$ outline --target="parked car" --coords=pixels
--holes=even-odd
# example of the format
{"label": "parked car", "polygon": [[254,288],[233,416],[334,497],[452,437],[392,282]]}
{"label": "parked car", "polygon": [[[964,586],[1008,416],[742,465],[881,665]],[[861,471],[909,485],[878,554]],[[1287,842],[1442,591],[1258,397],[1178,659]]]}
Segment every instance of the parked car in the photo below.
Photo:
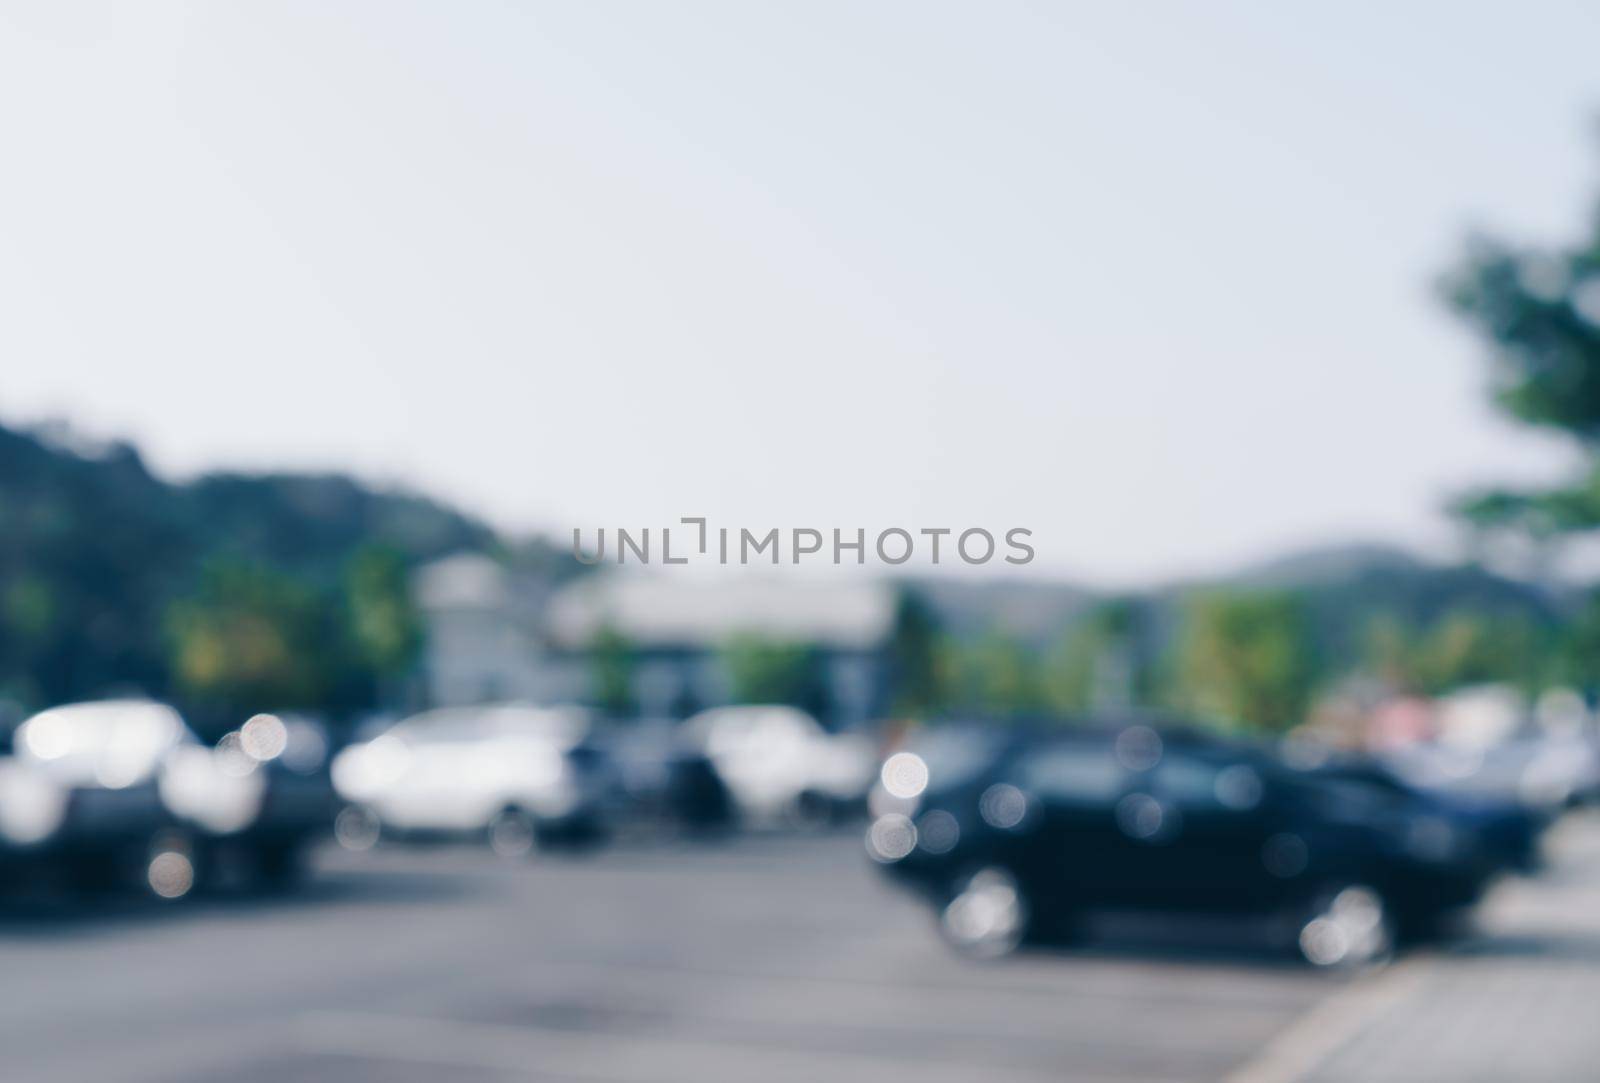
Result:
{"label": "parked car", "polygon": [[1474,901],[1508,857],[1489,839],[1498,820],[1486,808],[1470,811],[1399,783],[1376,768],[1369,774],[1325,764],[1321,770],[1294,770],[1264,748],[1136,722],[1045,733],[1004,733],[980,728],[937,731],[884,762],[866,847],[890,875],[934,903],[944,935],[959,948],[979,954],[1004,953],[1026,937],[1070,938],[1091,910],[1116,909],[1235,915],[1284,930],[1306,959],[1320,965],[1372,961],[1387,955],[1400,935],[1422,931],[1444,913]]}
{"label": "parked car", "polygon": [[169,752],[194,738],[175,710],[162,704],[134,699],[59,706],[32,716],[15,731],[13,754],[0,764],[0,835],[6,839],[14,877],[35,883],[64,881],[75,886],[109,887],[124,884],[145,884],[161,895],[185,894],[194,884],[192,845],[180,821],[162,800],[158,782]]}
{"label": "parked car", "polygon": [[1480,746],[1424,741],[1387,750],[1383,758],[1395,773],[1417,786],[1442,792],[1519,804],[1551,820],[1566,809],[1600,801],[1600,745],[1585,731],[1551,733],[1529,728],[1496,743]]}
{"label": "parked car", "polygon": [[34,876],[105,885],[134,881],[165,897],[183,896],[199,883],[226,880],[234,884],[282,883],[298,870],[303,845],[331,825],[331,793],[322,759],[311,764],[306,752],[319,755],[303,721],[291,726],[275,716],[258,715],[213,748],[202,744],[173,708],[159,703],[129,699],[67,705],[40,712],[16,730],[13,756],[0,763],[0,834],[10,842],[12,857]]}
{"label": "parked car", "polygon": [[876,751],[871,741],[861,734],[829,734],[812,716],[796,708],[784,706],[729,706],[704,711],[684,723],[684,733],[708,758],[733,797],[742,820],[757,826],[832,821],[862,810],[876,769]]}
{"label": "parked car", "polygon": [[212,748],[184,742],[169,753],[158,784],[167,807],[193,828],[201,843],[203,871],[209,881],[225,886],[280,887],[293,883],[303,871],[310,844],[331,832],[337,807],[329,770],[328,737],[322,724],[301,715],[263,713],[250,717],[238,730],[227,733]]}
{"label": "parked car", "polygon": [[608,832],[636,832],[704,834],[723,830],[733,825],[735,814],[732,797],[707,755],[693,744],[673,721],[645,719],[593,729],[574,750],[572,758],[580,772],[590,776],[601,795],[601,813]]}
{"label": "parked car", "polygon": [[1386,758],[1335,757],[1307,771],[1310,779],[1338,785],[1352,784],[1394,793],[1395,799],[1418,808],[1430,808],[1471,835],[1480,853],[1498,869],[1528,872],[1539,867],[1541,839],[1551,820],[1545,807],[1528,804],[1513,795],[1421,785],[1394,769]]}
{"label": "parked car", "polygon": [[510,857],[531,852],[539,843],[593,838],[602,827],[600,782],[573,754],[589,726],[586,714],[578,709],[509,704],[432,710],[404,720],[374,738],[345,748],[334,759],[331,772],[335,789],[347,806],[339,815],[336,831],[344,845],[362,849],[383,838],[472,838],[485,840],[497,852]]}

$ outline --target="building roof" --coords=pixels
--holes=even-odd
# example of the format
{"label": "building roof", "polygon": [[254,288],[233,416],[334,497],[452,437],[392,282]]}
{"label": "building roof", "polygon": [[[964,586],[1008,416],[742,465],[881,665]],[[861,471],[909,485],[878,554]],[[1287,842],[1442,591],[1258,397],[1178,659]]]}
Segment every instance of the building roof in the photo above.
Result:
{"label": "building roof", "polygon": [[430,563],[418,570],[413,584],[417,603],[424,611],[491,608],[506,605],[510,588],[508,576],[501,564],[487,555],[469,552],[456,554]]}
{"label": "building roof", "polygon": [[559,591],[551,600],[545,623],[548,636],[557,645],[570,648],[588,647],[602,630],[610,629],[643,648],[701,648],[719,646],[735,636],[748,635],[777,641],[810,643],[838,649],[871,649],[882,645],[892,629],[895,607],[894,590],[879,582],[758,579],[710,580],[686,576],[605,574],[587,577]]}

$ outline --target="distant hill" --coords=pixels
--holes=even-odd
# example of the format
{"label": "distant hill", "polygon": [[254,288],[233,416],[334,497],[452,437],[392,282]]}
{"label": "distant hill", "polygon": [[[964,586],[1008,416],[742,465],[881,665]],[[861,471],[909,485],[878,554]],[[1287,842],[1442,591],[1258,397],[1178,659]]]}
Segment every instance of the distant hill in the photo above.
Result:
{"label": "distant hill", "polygon": [[173,647],[168,634],[174,605],[196,593],[208,568],[225,565],[259,569],[311,598],[334,597],[355,554],[377,546],[406,565],[465,548],[488,548],[497,542],[488,526],[433,501],[405,492],[379,490],[344,476],[217,473],[183,484],[155,477],[129,444],[88,444],[60,429],[22,430],[0,426],[0,696],[35,706],[131,688],[162,695],[172,692]]}
{"label": "distant hill", "polygon": [[175,489],[179,498],[204,525],[211,551],[263,562],[313,576],[335,574],[348,555],[364,545],[379,543],[405,554],[410,560],[424,560],[464,549],[488,549],[499,543],[488,526],[423,496],[400,491],[375,489],[341,474],[260,474],[216,473]]}
{"label": "distant hill", "polygon": [[[532,573],[554,581],[582,570],[562,550],[538,539],[508,543],[485,524],[438,501],[335,474],[217,473],[178,483],[152,475],[131,445],[86,443],[65,430],[0,428],[0,698],[31,707],[133,689],[173,699],[196,717],[224,726],[245,708],[313,706],[348,715],[397,694],[422,636],[406,585],[415,565],[461,550],[489,551]],[[1318,653],[1334,668],[1356,659],[1376,617],[1423,629],[1458,609],[1535,628],[1554,626],[1568,600],[1476,566],[1438,564],[1386,545],[1360,544],[1303,551],[1211,578],[1113,595],[1080,584],[1012,579],[972,580],[923,576],[903,580],[947,636],[972,643],[997,633],[1033,651],[1051,647],[1114,596],[1132,615],[1138,655],[1156,658],[1174,643],[1191,596],[1210,589],[1292,591],[1304,604]]]}
{"label": "distant hill", "polygon": [[1410,552],[1395,546],[1368,542],[1357,542],[1340,545],[1314,547],[1278,555],[1217,577],[1212,580],[1253,586],[1301,588],[1341,582],[1379,572],[1408,573],[1428,569],[1429,563]]}
{"label": "distant hill", "polygon": [[1359,652],[1374,618],[1390,618],[1412,628],[1429,627],[1453,612],[1464,611],[1523,622],[1534,627],[1552,627],[1572,600],[1518,579],[1509,578],[1477,565],[1435,563],[1396,547],[1375,544],[1355,544],[1311,549],[1278,557],[1213,580],[1187,584],[1165,591],[1164,602],[1173,606],[1189,591],[1214,587],[1292,591],[1301,597],[1307,608],[1319,649],[1330,659],[1349,659]]}
{"label": "distant hill", "polygon": [[1427,626],[1453,610],[1468,609],[1491,615],[1514,616],[1542,626],[1556,622],[1567,599],[1474,565],[1449,565],[1433,562],[1396,547],[1371,542],[1309,549],[1276,557],[1229,573],[1115,595],[1071,582],[1030,582],[1014,580],[941,580],[925,577],[907,581],[930,605],[946,632],[961,639],[997,632],[1034,647],[1052,642],[1092,609],[1116,597],[1136,604],[1161,639],[1175,631],[1185,597],[1213,589],[1291,591],[1303,598],[1322,646],[1337,655],[1354,650],[1373,616],[1390,616],[1411,625]]}

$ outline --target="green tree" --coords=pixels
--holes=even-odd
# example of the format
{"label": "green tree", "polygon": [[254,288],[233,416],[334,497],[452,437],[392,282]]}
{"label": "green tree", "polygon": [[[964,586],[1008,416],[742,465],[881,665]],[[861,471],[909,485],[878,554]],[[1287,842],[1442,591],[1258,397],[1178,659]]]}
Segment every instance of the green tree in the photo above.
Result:
{"label": "green tree", "polygon": [[1422,678],[1419,672],[1417,631],[1393,613],[1379,613],[1368,619],[1363,638],[1363,668],[1370,674],[1396,690],[1409,692],[1422,691]]}
{"label": "green tree", "polygon": [[1154,653],[1145,642],[1142,607],[1133,597],[1121,597],[1104,602],[1064,633],[1047,654],[1041,680],[1046,706],[1059,713],[1073,713],[1097,709],[1116,709],[1147,701],[1153,698],[1155,677]]}
{"label": "green tree", "polygon": [[[140,692],[172,700],[187,713],[204,716],[235,693],[252,684],[277,697],[312,683],[324,691],[322,702],[305,704],[336,716],[375,704],[411,665],[420,638],[405,587],[411,568],[452,551],[493,549],[495,537],[487,527],[426,499],[333,476],[215,474],[177,485],[153,476],[130,446],[99,446],[58,425],[20,432],[0,425],[0,693],[30,709],[89,697]],[[292,670],[266,681],[267,657],[281,650],[294,658]],[[280,605],[244,581],[252,576],[287,590]]]}
{"label": "green tree", "polygon": [[889,650],[893,668],[895,709],[904,714],[925,716],[946,707],[947,693],[942,682],[940,660],[941,632],[938,620],[931,606],[912,588],[903,588],[899,596]]}
{"label": "green tree", "polygon": [[1005,717],[1039,712],[1048,702],[1039,659],[1026,645],[997,631],[992,631],[977,640],[945,639],[940,642],[938,664],[944,709],[977,713],[992,717]]}
{"label": "green tree", "polygon": [[1000,716],[1037,713],[1045,703],[1038,662],[1034,653],[1016,639],[997,633],[990,633],[975,646],[974,659],[978,673],[979,706],[987,712]]}
{"label": "green tree", "polygon": [[1600,591],[1592,591],[1581,608],[1560,631],[1558,640],[1553,651],[1550,678],[1561,683],[1591,691],[1600,689]]}
{"label": "green tree", "polygon": [[636,707],[634,692],[635,653],[632,644],[623,634],[611,626],[600,628],[591,645],[590,658],[592,687],[596,705],[608,713],[620,716],[631,715]]}
{"label": "green tree", "polygon": [[1455,607],[1422,628],[1409,625],[1392,614],[1383,614],[1370,621],[1366,644],[1366,668],[1392,686],[1405,691],[1434,695],[1467,685],[1490,682],[1510,682],[1534,689],[1551,679],[1560,679],[1559,641],[1552,645],[1550,633],[1522,617],[1488,613],[1468,607]]}
{"label": "green tree", "polygon": [[1056,714],[1072,714],[1084,712],[1094,705],[1095,677],[1097,667],[1106,650],[1105,633],[1093,621],[1078,624],[1065,632],[1047,652],[1041,678],[1042,694],[1047,707]]}
{"label": "green tree", "polygon": [[1558,247],[1525,247],[1490,238],[1475,238],[1460,266],[1444,282],[1445,299],[1488,346],[1495,401],[1511,418],[1569,437],[1581,453],[1584,464],[1562,484],[1535,489],[1488,489],[1462,499],[1458,509],[1470,523],[1483,528],[1511,527],[1545,537],[1600,527],[1600,216],[1592,216],[1586,232],[1569,245]]}
{"label": "green tree", "polygon": [[1534,630],[1526,621],[1504,618],[1496,619],[1475,611],[1458,609],[1445,614],[1430,629],[1418,645],[1417,675],[1420,688],[1423,692],[1436,693],[1471,684],[1489,682],[1508,682],[1531,686],[1539,684],[1539,644]]}
{"label": "green tree", "polygon": [[345,582],[345,602],[349,619],[349,631],[359,661],[376,676],[388,678],[407,673],[414,663],[423,641],[420,618],[412,602],[407,564],[403,554],[387,546],[373,545],[359,550],[350,563]]}
{"label": "green tree", "polygon": [[287,577],[252,564],[217,564],[207,570],[196,593],[172,605],[167,619],[175,684],[199,712],[202,729],[225,729],[241,723],[248,715],[268,708],[324,708],[331,699],[334,679],[344,655],[326,606],[311,589]]}
{"label": "green tree", "polygon": [[1184,708],[1222,721],[1268,731],[1286,729],[1302,721],[1311,695],[1315,670],[1311,638],[1303,605],[1296,594],[1277,591],[1242,592],[1219,589],[1194,595],[1187,602],[1179,654],[1178,698]]}
{"label": "green tree", "polygon": [[737,636],[724,646],[722,656],[730,681],[735,702],[785,704],[799,707],[819,715],[827,713],[829,696],[820,653],[810,644],[778,641],[755,636]]}

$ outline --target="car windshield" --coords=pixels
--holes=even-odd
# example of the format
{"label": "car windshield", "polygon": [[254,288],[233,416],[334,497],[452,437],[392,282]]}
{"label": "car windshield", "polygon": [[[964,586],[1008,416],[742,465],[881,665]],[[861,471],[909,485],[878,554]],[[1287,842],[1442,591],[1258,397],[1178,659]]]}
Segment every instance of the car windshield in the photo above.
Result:
{"label": "car windshield", "polygon": [[1363,786],[1396,794],[1410,793],[1409,787],[1393,774],[1376,765],[1347,764],[1319,768],[1309,773],[1311,777],[1324,781]]}
{"label": "car windshield", "polygon": [[1097,803],[1109,800],[1121,791],[1127,771],[1116,760],[1109,742],[1073,739],[1032,746],[1019,753],[1016,762],[1016,778],[1024,789],[1050,800],[1075,803]]}
{"label": "car windshield", "polygon": [[933,727],[918,733],[906,744],[906,750],[918,756],[926,766],[929,790],[934,792],[959,787],[973,781],[993,764],[1004,744],[995,731],[964,727]]}
{"label": "car windshield", "polygon": [[428,712],[397,724],[390,733],[412,744],[467,744],[508,737],[533,737],[569,744],[580,738],[583,728],[581,721],[569,713],[528,708],[492,708],[488,709],[456,709]]}

